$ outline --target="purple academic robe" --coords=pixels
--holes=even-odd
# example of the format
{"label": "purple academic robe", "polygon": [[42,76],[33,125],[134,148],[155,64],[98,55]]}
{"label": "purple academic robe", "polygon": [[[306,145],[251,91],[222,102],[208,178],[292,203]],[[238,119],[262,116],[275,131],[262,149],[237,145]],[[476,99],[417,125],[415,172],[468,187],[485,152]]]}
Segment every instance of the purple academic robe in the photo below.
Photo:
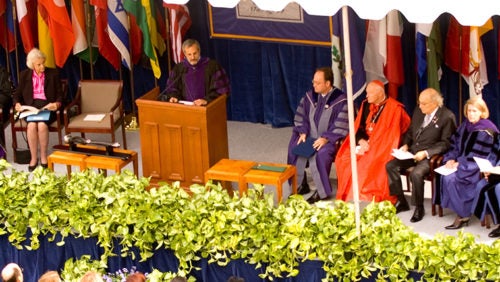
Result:
{"label": "purple academic robe", "polygon": [[443,164],[450,160],[456,160],[459,164],[456,172],[446,176],[441,176],[441,203],[442,207],[451,209],[461,217],[470,217],[473,203],[476,192],[475,186],[480,180],[480,171],[473,157],[487,158],[492,150],[495,140],[495,136],[498,132],[497,127],[490,120],[482,119],[473,125],[467,120],[461,124],[451,139],[451,149],[443,156]]}
{"label": "purple academic robe", "polygon": [[[288,149],[288,164],[294,164],[297,168],[298,183],[302,182],[307,161],[309,161],[309,168],[320,198],[325,198],[331,196],[332,189],[329,176],[336,150],[335,144],[337,140],[344,138],[348,132],[348,124],[347,101],[346,95],[340,89],[335,89],[324,97],[311,91],[307,92],[305,96],[301,99],[294,118],[294,127]],[[297,146],[297,142],[301,133],[304,133],[314,139],[321,137],[328,139],[328,143],[308,159],[308,158],[296,155],[292,152],[293,148]]]}

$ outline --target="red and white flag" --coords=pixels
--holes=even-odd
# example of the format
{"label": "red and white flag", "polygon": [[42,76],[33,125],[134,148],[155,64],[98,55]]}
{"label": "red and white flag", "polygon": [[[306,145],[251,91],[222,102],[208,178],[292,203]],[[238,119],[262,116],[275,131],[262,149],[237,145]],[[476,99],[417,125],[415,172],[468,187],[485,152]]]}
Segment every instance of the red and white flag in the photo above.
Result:
{"label": "red and white flag", "polygon": [[389,95],[396,98],[398,94],[398,87],[404,83],[404,79],[402,53],[401,36],[403,29],[402,22],[398,11],[392,10],[383,20],[370,20],[368,26],[365,49],[363,60],[364,65],[368,82],[376,79],[389,84]]}
{"label": "red and white flag", "polygon": [[17,16],[19,24],[19,30],[25,53],[27,53],[37,45],[36,38],[37,38],[34,33],[37,29],[37,11],[36,4],[37,4],[35,0],[16,0],[16,6]]}
{"label": "red and white flag", "polygon": [[169,9],[168,13],[170,25],[170,34],[172,50],[173,58],[174,62],[178,63],[182,61],[184,57],[182,50],[182,46],[183,38],[190,27],[192,22],[190,17],[188,8],[184,5],[167,4],[164,1],[163,6]]}

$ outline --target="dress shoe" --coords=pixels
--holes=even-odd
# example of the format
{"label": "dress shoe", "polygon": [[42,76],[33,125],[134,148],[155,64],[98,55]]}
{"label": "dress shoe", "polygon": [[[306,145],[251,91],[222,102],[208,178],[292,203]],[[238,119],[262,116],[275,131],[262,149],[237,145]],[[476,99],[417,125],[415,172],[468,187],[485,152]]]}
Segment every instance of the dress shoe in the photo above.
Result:
{"label": "dress shoe", "polygon": [[33,172],[36,168],[38,165],[39,164],[36,164],[32,166],[30,165],[28,166],[28,170],[29,172]]}
{"label": "dress shoe", "polygon": [[321,200],[321,199],[317,191],[316,191],[306,200],[309,204],[313,204]]}
{"label": "dress shoe", "polygon": [[310,192],[311,191],[309,185],[306,183],[304,183],[298,187],[297,192],[298,194],[303,195],[304,195]]}
{"label": "dress shoe", "polygon": [[463,227],[465,225],[467,227],[470,219],[469,217],[461,218],[463,217],[457,217],[453,223],[453,224],[446,226],[445,225],[445,229],[452,230],[458,229]]}
{"label": "dress shoe", "polygon": [[410,220],[410,221],[414,223],[417,222],[421,221],[423,219],[425,212],[424,208],[422,207],[416,207],[413,215]]}
{"label": "dress shoe", "polygon": [[41,163],[41,167],[45,169],[48,168],[48,163],[43,164],[45,163]]}
{"label": "dress shoe", "polygon": [[488,235],[490,238],[495,238],[500,237],[500,226],[497,227],[497,228],[491,231]]}
{"label": "dress shoe", "polygon": [[396,210],[396,214],[402,212],[410,210],[410,208],[407,202],[405,201],[406,202],[397,201],[397,203],[395,205]]}

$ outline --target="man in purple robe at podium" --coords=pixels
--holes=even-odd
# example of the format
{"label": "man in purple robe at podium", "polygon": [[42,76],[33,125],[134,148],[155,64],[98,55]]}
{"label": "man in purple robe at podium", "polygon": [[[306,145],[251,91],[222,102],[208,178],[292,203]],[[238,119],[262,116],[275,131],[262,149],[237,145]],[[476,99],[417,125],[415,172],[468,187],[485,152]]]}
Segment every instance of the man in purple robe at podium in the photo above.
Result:
{"label": "man in purple robe at podium", "polygon": [[182,100],[192,102],[197,106],[204,106],[221,95],[225,94],[228,95],[230,91],[229,80],[224,69],[215,60],[205,57],[201,57],[199,42],[193,39],[186,39],[181,46],[185,57],[183,61],[175,65],[169,75],[166,85],[165,94],[160,97],[161,100],[177,103]]}

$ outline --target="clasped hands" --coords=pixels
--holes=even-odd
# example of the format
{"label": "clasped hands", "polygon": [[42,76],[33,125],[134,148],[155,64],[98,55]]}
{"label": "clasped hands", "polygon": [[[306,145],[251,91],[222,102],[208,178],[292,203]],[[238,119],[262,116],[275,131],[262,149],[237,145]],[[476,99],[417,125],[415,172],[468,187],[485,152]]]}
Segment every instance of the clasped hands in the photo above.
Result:
{"label": "clasped hands", "polygon": [[[313,148],[317,151],[319,151],[324,145],[328,143],[328,139],[327,139],[323,137],[318,137],[313,143]],[[299,144],[305,142],[306,140],[307,135],[305,134],[300,134],[297,144]]]}

